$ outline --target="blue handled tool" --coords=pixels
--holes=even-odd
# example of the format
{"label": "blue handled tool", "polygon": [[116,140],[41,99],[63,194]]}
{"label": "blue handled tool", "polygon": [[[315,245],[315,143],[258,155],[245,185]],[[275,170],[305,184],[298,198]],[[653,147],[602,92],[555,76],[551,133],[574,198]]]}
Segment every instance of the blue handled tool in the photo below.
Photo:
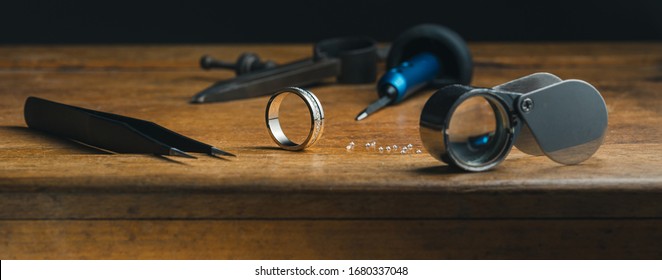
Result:
{"label": "blue handled tool", "polygon": [[396,104],[401,102],[412,94],[427,86],[439,87],[450,84],[469,84],[472,76],[472,60],[468,47],[462,38],[455,32],[445,27],[431,24],[423,24],[412,28],[408,30],[395,40],[389,51],[386,63],[387,70],[377,84],[377,92],[380,98],[357,115],[356,121],[364,119],[373,113],[388,105]]}
{"label": "blue handled tool", "polygon": [[395,104],[403,101],[406,97],[424,87],[437,76],[440,69],[440,65],[435,55],[429,52],[425,52],[415,56],[410,59],[391,69],[381,77],[377,85],[378,92],[380,99],[370,105],[356,117],[357,121],[365,118],[374,112],[390,104]]}

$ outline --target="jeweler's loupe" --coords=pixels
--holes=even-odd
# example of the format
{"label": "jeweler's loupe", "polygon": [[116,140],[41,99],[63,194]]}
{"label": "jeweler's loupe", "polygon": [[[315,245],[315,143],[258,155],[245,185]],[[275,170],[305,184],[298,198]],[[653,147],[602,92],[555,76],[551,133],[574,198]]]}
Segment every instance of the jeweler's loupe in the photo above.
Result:
{"label": "jeweler's loupe", "polygon": [[544,155],[561,164],[577,164],[591,157],[602,143],[606,132],[608,118],[606,105],[601,95],[592,85],[580,80],[562,80],[556,76],[548,73],[537,73],[491,88],[478,88],[460,85],[453,85],[442,88],[432,95],[425,105],[420,118],[420,135],[425,148],[434,158],[469,171],[483,171],[491,168],[503,161],[514,144],[519,150],[532,155]]}

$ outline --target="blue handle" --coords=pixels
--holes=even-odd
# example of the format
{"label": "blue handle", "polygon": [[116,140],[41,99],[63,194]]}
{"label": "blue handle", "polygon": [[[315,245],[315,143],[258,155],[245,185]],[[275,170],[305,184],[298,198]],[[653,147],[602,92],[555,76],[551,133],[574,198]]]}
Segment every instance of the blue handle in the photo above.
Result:
{"label": "blue handle", "polygon": [[440,65],[436,56],[431,53],[424,52],[415,56],[395,67],[387,71],[380,79],[377,86],[379,95],[382,96],[387,95],[391,96],[392,104],[399,103],[412,93],[420,89],[436,78],[440,69]]}

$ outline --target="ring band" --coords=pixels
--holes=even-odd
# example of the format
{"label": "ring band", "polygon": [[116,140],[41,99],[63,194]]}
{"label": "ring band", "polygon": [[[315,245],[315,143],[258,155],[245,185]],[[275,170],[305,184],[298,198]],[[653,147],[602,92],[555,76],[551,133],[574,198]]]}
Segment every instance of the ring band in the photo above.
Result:
{"label": "ring band", "polygon": [[[316,96],[312,92],[296,87],[288,87],[278,91],[271,96],[266,108],[266,124],[272,139],[283,149],[295,151],[304,149],[313,145],[319,138],[323,134],[324,114],[321,104]],[[310,112],[311,122],[310,132],[304,142],[299,144],[292,142],[284,133],[281,127],[279,119],[279,110],[282,102],[289,94],[294,94],[301,98],[306,104]]]}

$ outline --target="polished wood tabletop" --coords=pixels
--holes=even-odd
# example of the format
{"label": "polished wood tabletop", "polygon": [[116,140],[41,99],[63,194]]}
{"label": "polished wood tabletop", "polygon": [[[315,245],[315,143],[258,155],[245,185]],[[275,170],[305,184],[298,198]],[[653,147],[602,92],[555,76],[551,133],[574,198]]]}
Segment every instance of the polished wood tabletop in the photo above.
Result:
{"label": "polished wood tabletop", "polygon": [[[662,258],[662,43],[471,43],[475,64],[473,86],[491,87],[536,72],[550,72],[564,79],[583,79],[598,88],[607,103],[609,122],[605,142],[594,156],[579,165],[563,166],[545,157],[527,155],[514,148],[504,162],[489,172],[473,173],[460,171],[432,158],[423,148],[419,135],[419,113],[434,89],[429,89],[358,122],[353,118],[377,97],[374,84],[358,85],[335,84],[332,78],[309,88],[319,99],[325,111],[324,134],[315,145],[301,152],[283,151],[271,140],[264,119],[268,96],[221,103],[189,104],[191,96],[215,82],[234,77],[233,71],[203,71],[197,65],[201,55],[208,54],[231,61],[244,51],[257,52],[261,57],[283,63],[311,55],[312,45],[0,46],[0,258],[176,258],[283,258],[288,259],[351,258]],[[238,156],[218,158],[200,154],[194,159],[165,156],[114,154],[26,128],[22,108],[28,95],[72,105],[148,120]],[[308,124],[305,107],[294,102],[281,108],[289,131],[305,134]],[[381,153],[364,145],[374,141],[379,146],[411,144],[423,153]],[[352,150],[345,149],[350,142],[356,143]]]}

